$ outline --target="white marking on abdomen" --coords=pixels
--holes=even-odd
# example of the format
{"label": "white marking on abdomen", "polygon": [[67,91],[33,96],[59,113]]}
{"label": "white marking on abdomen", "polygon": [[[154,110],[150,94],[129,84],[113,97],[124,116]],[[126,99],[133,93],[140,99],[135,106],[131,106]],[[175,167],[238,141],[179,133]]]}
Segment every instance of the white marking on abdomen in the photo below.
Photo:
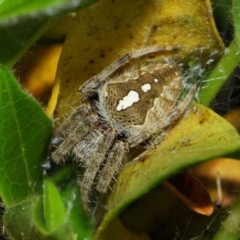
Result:
{"label": "white marking on abdomen", "polygon": [[142,84],[141,89],[144,91],[142,92],[146,92],[150,90],[151,90],[151,85],[148,83],[143,85]]}
{"label": "white marking on abdomen", "polygon": [[124,99],[120,100],[118,105],[116,109],[118,111],[120,111],[132,106],[133,104],[134,103],[139,101],[140,100],[138,92],[132,90],[130,91],[129,91],[128,95],[122,98]]}

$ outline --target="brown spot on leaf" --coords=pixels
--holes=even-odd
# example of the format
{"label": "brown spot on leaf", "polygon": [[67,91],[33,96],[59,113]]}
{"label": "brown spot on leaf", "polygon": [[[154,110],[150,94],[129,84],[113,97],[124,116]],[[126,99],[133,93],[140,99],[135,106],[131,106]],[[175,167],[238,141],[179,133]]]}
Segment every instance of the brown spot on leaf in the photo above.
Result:
{"label": "brown spot on leaf", "polygon": [[149,158],[148,155],[146,155],[141,157],[140,157],[138,161],[143,162],[143,163]]}
{"label": "brown spot on leaf", "polygon": [[183,141],[179,142],[180,146],[180,148],[183,147],[188,147],[192,145],[191,140],[189,139],[184,139]]}
{"label": "brown spot on leaf", "polygon": [[152,29],[151,30],[152,34],[153,33],[158,29],[158,26],[157,25],[153,25]]}

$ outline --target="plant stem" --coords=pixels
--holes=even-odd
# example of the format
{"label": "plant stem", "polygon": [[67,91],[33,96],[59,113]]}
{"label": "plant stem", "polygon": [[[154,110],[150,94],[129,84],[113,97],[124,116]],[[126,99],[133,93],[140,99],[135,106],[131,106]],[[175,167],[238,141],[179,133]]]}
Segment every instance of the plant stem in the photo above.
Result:
{"label": "plant stem", "polygon": [[227,47],[224,54],[221,59],[205,80],[205,82],[199,93],[199,102],[204,105],[209,105],[221,88],[222,86],[237,66],[239,62],[240,58],[239,52],[236,44],[233,40],[228,48]]}

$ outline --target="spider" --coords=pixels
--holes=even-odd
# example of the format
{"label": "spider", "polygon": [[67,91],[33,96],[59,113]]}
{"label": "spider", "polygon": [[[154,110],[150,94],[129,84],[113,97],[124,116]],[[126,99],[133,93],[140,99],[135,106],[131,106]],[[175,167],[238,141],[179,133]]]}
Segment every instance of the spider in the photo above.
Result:
{"label": "spider", "polygon": [[[151,54],[163,51],[177,51],[177,47],[166,46],[164,47],[149,47],[134,51],[119,58],[97,75],[88,80],[79,90],[85,98],[84,102],[74,110],[72,114],[66,122],[62,124],[55,134],[52,143],[55,147],[51,154],[52,160],[56,163],[63,163],[69,159],[78,162],[85,170],[81,183],[81,195],[83,207],[86,212],[90,212],[89,205],[90,194],[94,186],[99,193],[106,193],[111,183],[126,161],[127,152],[132,148],[144,142],[152,140],[154,144],[159,144],[162,140],[161,134],[179,118],[185,111],[195,93],[195,85],[193,84],[188,93],[182,98],[181,95],[183,88],[183,78],[181,70],[176,64],[154,62],[140,66],[139,68],[126,71],[116,76],[112,76],[119,68],[129,63],[132,59],[136,59],[148,54]],[[156,135],[160,137],[154,138],[152,137]]]}

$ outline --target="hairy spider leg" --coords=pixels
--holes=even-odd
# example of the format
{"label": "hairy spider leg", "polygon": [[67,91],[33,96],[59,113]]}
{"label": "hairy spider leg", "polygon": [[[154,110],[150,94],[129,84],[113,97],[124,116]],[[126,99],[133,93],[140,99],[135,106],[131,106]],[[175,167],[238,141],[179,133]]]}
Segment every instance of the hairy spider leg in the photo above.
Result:
{"label": "hairy spider leg", "polygon": [[196,92],[197,87],[196,84],[193,84],[189,90],[186,96],[185,96],[177,102],[177,104],[175,108],[175,111],[172,111],[172,112],[169,117],[170,117],[170,121],[172,122],[179,118],[179,115],[182,115],[186,108],[189,104],[193,98]]}
{"label": "hairy spider leg", "polygon": [[167,46],[157,46],[155,47],[148,47],[136,50],[130,53],[124,55],[112,63],[98,74],[89,79],[85,84],[79,88],[79,90],[84,96],[88,97],[93,95],[97,93],[99,86],[104,82],[111,80],[107,78],[116,71],[116,70],[130,62],[132,59],[136,59],[142,56],[153,53],[164,51],[175,51],[179,50],[179,47]]}
{"label": "hairy spider leg", "polygon": [[[127,142],[117,141],[112,148],[109,153],[105,164],[99,175],[98,184],[97,182],[96,190],[101,193],[106,193],[108,189],[110,186],[112,179],[117,175],[123,164],[125,159],[126,159],[126,155],[129,150],[129,146]],[[110,177],[107,176],[111,175],[110,176]]]}
{"label": "hairy spider leg", "polygon": [[[65,138],[63,139],[65,140],[60,143],[61,147],[59,147],[53,152],[51,156],[52,160],[56,163],[61,163],[65,162],[66,157],[68,157],[72,150],[76,144],[76,143],[81,142],[86,135],[94,128],[96,128],[96,126],[98,122],[98,117],[94,114],[89,114],[89,111],[88,114],[77,115],[75,113],[70,116],[70,120],[66,122],[68,122],[72,124],[67,127],[71,129],[70,130],[65,128],[67,124],[64,124],[59,128],[64,129],[64,134],[59,130],[57,136],[56,134],[56,138]],[[85,112],[87,105],[81,105],[80,109],[79,107],[79,112],[83,113],[83,108]]]}
{"label": "hairy spider leg", "polygon": [[[88,104],[85,104],[81,105],[75,109],[74,109],[73,113],[67,118],[73,120],[74,123],[77,123],[81,121],[91,113],[91,109],[89,105]],[[55,131],[54,136],[57,138],[62,138],[66,137],[69,133],[69,132],[73,131],[76,127],[76,124],[72,124],[72,121],[66,121]]]}
{"label": "hairy spider leg", "polygon": [[104,133],[98,132],[99,136],[100,134],[100,138],[98,141],[98,146],[96,150],[97,151],[92,152],[92,154],[91,159],[88,160],[89,164],[84,173],[83,178],[81,184],[81,195],[83,207],[85,211],[89,213],[90,212],[88,204],[89,204],[89,196],[91,192],[93,183],[96,176],[100,168],[101,164],[105,158],[106,154],[110,148],[116,136],[116,132],[111,130],[107,130],[109,131]]}
{"label": "hairy spider leg", "polygon": [[72,150],[72,154],[74,158],[75,163],[76,162],[83,167],[86,168],[88,167],[92,160],[92,157],[94,153],[98,150],[100,142],[102,141],[102,133],[99,132],[99,131],[92,129],[84,136],[82,137],[79,136],[75,145]]}

